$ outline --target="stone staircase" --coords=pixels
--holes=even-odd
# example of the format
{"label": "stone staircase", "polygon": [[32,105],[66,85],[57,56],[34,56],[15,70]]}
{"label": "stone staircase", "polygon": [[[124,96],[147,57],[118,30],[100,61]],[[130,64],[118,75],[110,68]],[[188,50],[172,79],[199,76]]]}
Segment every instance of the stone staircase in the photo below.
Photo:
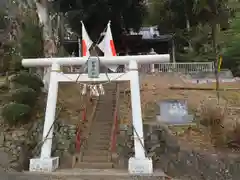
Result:
{"label": "stone staircase", "polygon": [[86,144],[84,148],[82,148],[78,160],[75,165],[75,168],[88,169],[86,168],[93,169],[109,169],[113,167],[113,163],[111,161],[111,154],[110,150],[111,134],[112,130],[114,113],[116,97],[116,83],[110,83],[104,86],[105,92],[107,94],[99,96],[98,104],[96,108],[95,116],[92,122],[90,129],[90,133],[86,141]]}

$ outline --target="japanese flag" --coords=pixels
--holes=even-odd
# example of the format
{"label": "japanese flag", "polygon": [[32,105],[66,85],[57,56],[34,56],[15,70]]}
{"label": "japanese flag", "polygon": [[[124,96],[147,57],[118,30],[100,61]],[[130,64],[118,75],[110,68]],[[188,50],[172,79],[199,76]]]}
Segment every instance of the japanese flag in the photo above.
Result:
{"label": "japanese flag", "polygon": [[82,21],[81,20],[82,26],[82,56],[88,56],[86,57],[90,56],[90,54],[89,50],[93,43],[88,34],[84,25]]}
{"label": "japanese flag", "polygon": [[[116,52],[114,42],[112,36],[112,34],[110,24],[110,20],[109,23],[107,25],[107,29],[105,35],[105,36],[102,41],[98,44],[98,46],[100,49],[104,54],[104,56],[116,56]],[[119,65],[108,65],[107,67],[110,69],[115,72],[118,66]]]}

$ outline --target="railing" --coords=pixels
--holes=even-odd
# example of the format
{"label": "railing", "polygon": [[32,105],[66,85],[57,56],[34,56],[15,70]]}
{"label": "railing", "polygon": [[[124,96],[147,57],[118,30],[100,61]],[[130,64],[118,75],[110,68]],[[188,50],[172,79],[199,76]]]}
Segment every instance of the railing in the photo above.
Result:
{"label": "railing", "polygon": [[[91,124],[95,115],[96,110],[98,103],[99,98],[95,98],[96,102],[93,104],[91,101],[92,109],[93,110],[89,111],[87,110],[87,106],[86,104],[82,111],[82,120],[78,125],[76,135],[75,145],[75,149],[76,151],[74,157],[73,155],[72,167],[74,168],[77,162],[82,160],[83,151],[82,151],[87,145],[87,140],[89,136],[90,132],[89,124]],[[87,128],[85,132],[84,130],[83,132],[83,128]],[[87,97],[86,99],[85,97],[85,102],[88,101]],[[88,126],[86,126],[86,123],[88,123]],[[84,134],[82,133],[84,132]]]}
{"label": "railing", "polygon": [[180,63],[169,63],[151,64],[143,64],[139,66],[139,71],[142,73],[146,73],[163,72],[173,72],[186,73],[203,72],[213,72],[214,70],[214,62],[182,62]]}
{"label": "railing", "polygon": [[119,107],[118,108],[119,102],[119,96],[120,92],[119,90],[119,86],[117,83],[116,98],[115,106],[114,115],[113,124],[112,128],[111,137],[110,148],[111,154],[115,153],[116,151],[116,146],[117,142],[116,144],[117,139],[118,125],[119,122],[118,121],[119,117],[118,116],[119,111],[118,113]]}
{"label": "railing", "polygon": [[[214,62],[182,62],[178,63],[168,63],[150,64],[140,64],[139,67],[139,72],[144,73],[164,72],[176,72],[188,74],[188,73],[201,72],[214,72]],[[83,67],[79,66],[77,67],[71,66],[73,67],[65,67],[64,72],[67,73],[83,73],[84,71]],[[128,69],[128,65],[125,65],[125,69]],[[123,72],[125,70],[121,68],[120,68]]]}
{"label": "railing", "polygon": [[[76,137],[75,146],[77,154],[78,153],[80,153],[81,143],[82,142],[81,135],[81,130],[82,124],[83,123],[79,123],[77,128]],[[85,121],[86,123],[87,118],[86,120],[86,108],[84,108],[82,112],[82,121],[80,121],[84,123]]]}

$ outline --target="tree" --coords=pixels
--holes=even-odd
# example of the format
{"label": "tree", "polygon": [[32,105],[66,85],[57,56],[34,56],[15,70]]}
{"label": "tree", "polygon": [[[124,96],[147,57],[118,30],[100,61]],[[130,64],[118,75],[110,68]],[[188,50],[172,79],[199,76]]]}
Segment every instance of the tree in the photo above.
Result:
{"label": "tree", "polygon": [[33,58],[42,57],[42,47],[43,49],[42,40],[42,36],[41,38],[42,31],[39,27],[39,23],[37,15],[35,10],[33,6],[27,2],[31,2],[32,1],[16,0],[12,1],[8,0],[8,6],[6,9],[5,16],[3,12],[2,16],[5,18],[1,19],[1,23],[5,23],[6,25],[1,27],[4,28],[4,39],[1,40],[2,46],[1,45],[2,50],[1,59],[1,71],[5,73],[8,72],[13,73],[22,69],[21,62],[22,58],[29,57]]}
{"label": "tree", "polygon": [[[230,68],[235,76],[240,76],[240,60],[239,62],[240,54],[239,50],[240,42],[240,21],[239,16],[240,18],[240,13],[238,12],[234,15],[237,17],[233,19],[231,25],[231,29],[224,33],[222,39],[220,40],[224,42],[224,46],[222,50],[223,58],[223,68]],[[240,5],[240,3],[236,4],[233,5],[236,6],[236,7]]]}
{"label": "tree", "polygon": [[194,0],[194,4],[195,12],[196,13],[200,23],[208,23],[211,27],[211,31],[213,50],[214,52],[217,56],[218,51],[217,46],[217,34],[220,29],[220,26],[222,26],[226,25],[226,22],[228,25],[228,20],[230,17],[230,11],[227,5],[228,5],[228,0]]}
{"label": "tree", "polygon": [[[219,88],[219,77],[218,72],[217,63],[219,59],[219,52],[217,38],[220,27],[221,24],[225,23],[224,21],[228,20],[229,16],[229,10],[227,5],[228,1],[229,0],[195,0],[195,5],[200,21],[208,23],[211,27],[211,32],[212,46],[213,52],[215,56],[215,66],[216,86],[216,90],[220,89]],[[219,98],[219,92],[217,92],[218,100]]]}
{"label": "tree", "polygon": [[[228,22],[230,15],[230,11],[227,5],[227,0],[165,0],[163,1],[151,0],[150,13],[150,21],[155,24],[158,24],[161,32],[168,32],[176,34],[177,44],[177,48],[178,52],[198,55],[209,54],[211,58],[213,53],[217,54],[218,47],[217,42],[217,34],[218,26],[220,25],[222,29],[226,29],[229,23]],[[209,41],[209,34],[211,34],[211,41]],[[186,46],[190,47],[186,52]],[[213,46],[209,46],[210,43]]]}
{"label": "tree", "polygon": [[115,40],[119,39],[119,35],[123,32],[124,29],[129,30],[130,27],[136,30],[140,28],[142,24],[147,11],[146,10],[145,0],[123,0],[119,1],[115,0],[106,0],[102,1],[96,0],[53,0],[52,7],[58,12],[63,12],[67,18],[73,30],[81,35],[81,25],[80,21],[83,21],[87,28],[90,35],[92,39],[96,41],[99,37],[100,34],[104,29],[110,19],[112,23],[112,27],[113,35]]}

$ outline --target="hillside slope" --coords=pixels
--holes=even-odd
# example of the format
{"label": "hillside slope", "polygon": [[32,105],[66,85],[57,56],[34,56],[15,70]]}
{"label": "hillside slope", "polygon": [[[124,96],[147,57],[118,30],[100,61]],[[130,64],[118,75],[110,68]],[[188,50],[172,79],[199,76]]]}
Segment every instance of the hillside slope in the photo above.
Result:
{"label": "hillside slope", "polygon": [[[167,73],[160,73],[153,75],[143,75],[140,77],[141,89],[141,96],[143,119],[146,120],[151,120],[155,119],[157,113],[159,113],[159,109],[157,103],[163,100],[174,99],[183,99],[187,101],[188,107],[190,111],[195,111],[199,108],[201,103],[216,105],[217,103],[216,96],[216,92],[212,91],[194,90],[170,90],[169,88],[170,86],[193,87],[215,87],[215,83],[203,84],[199,85],[193,84],[187,84],[180,78],[179,74]],[[125,84],[121,88],[122,93],[127,87],[128,91],[127,96],[122,94],[120,109],[121,113],[121,119],[127,120],[131,121],[131,106],[129,88],[129,83],[122,83]],[[236,106],[240,105],[240,92],[234,92],[220,92],[220,104],[224,105],[228,103],[229,106]],[[236,82],[237,83],[221,83],[219,87],[229,87],[227,88],[236,87],[240,88],[240,84]]]}
{"label": "hillside slope", "polygon": [[59,118],[63,123],[70,124],[78,124],[81,119],[82,119],[83,111],[83,110],[86,105],[87,113],[87,114],[91,114],[93,107],[92,103],[90,101],[89,93],[86,95],[81,95],[82,89],[82,85],[81,85],[77,83],[60,83],[59,87],[58,98],[58,106],[62,106],[62,110],[60,111]]}

